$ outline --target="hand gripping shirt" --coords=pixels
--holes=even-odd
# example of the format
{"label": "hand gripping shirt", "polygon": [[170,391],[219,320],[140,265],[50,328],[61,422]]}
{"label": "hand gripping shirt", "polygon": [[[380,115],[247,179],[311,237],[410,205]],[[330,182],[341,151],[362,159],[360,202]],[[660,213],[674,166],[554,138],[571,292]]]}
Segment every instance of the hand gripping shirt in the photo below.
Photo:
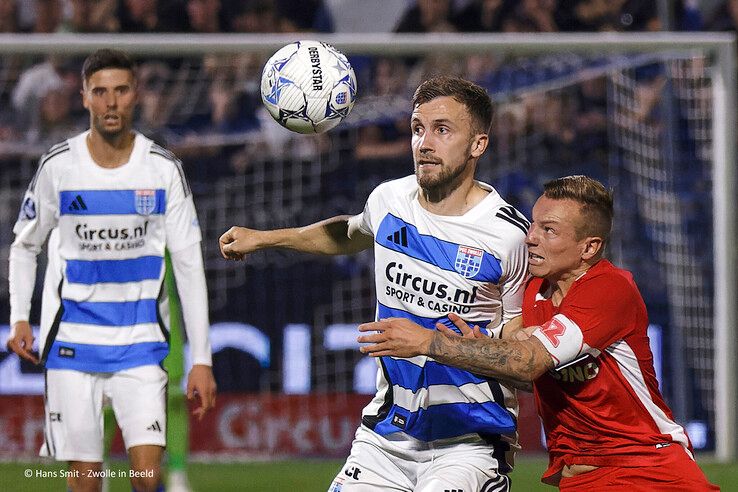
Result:
{"label": "hand gripping shirt", "polygon": [[[70,369],[92,372],[111,372],[148,364],[158,364],[168,353],[169,316],[166,290],[163,286],[165,246],[174,253],[200,242],[201,235],[192,198],[179,161],[171,153],[140,134],[136,135],[129,162],[112,170],[94,164],[86,144],[87,131],[51,148],[41,159],[38,170],[25,195],[20,215],[14,229],[16,235],[11,254],[11,271],[32,258],[35,273],[35,258],[50,232],[54,230],[49,243],[49,261],[42,309],[40,349],[45,366],[52,369]],[[12,298],[11,322],[28,318],[31,296],[16,284]],[[12,285],[25,279],[14,278]]]}
{"label": "hand gripping shirt", "polygon": [[559,472],[564,465],[585,464],[600,466],[656,466],[663,455],[658,449],[672,445],[683,446],[691,456],[691,446],[682,427],[675,422],[659,391],[647,335],[648,322],[645,304],[630,273],[614,266],[608,260],[600,260],[574,282],[557,308],[546,295],[548,283],[540,278],[532,278],[526,287],[523,309],[524,326],[542,326],[532,334],[540,340],[551,355],[557,367],[536,380],[534,384],[535,400],[545,429],[550,460],[549,468],[544,475],[544,481]]}
{"label": "hand gripping shirt", "polygon": [[[434,329],[437,321],[455,329],[446,314],[454,312],[471,325],[477,324],[493,336],[499,336],[502,324],[520,314],[527,264],[524,239],[528,224],[523,216],[503,200],[491,186],[478,182],[490,194],[462,216],[439,216],[426,211],[418,202],[418,186],[414,175],[380,184],[369,197],[363,213],[350,219],[350,233],[357,230],[374,236],[377,319],[392,317],[408,318],[428,329]],[[441,364],[426,356],[410,358],[380,357],[376,393],[372,402],[364,409],[362,423],[377,433],[395,441],[405,439],[419,444],[446,440],[498,440],[504,434],[514,443],[516,431],[517,403],[515,392],[493,379]]]}

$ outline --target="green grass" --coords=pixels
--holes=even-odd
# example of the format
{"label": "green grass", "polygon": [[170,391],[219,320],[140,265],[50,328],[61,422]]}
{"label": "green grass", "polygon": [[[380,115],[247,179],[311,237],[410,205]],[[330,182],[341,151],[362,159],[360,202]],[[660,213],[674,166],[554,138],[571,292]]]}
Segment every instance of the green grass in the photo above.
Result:
{"label": "green grass", "polygon": [[[238,492],[255,491],[325,492],[331,481],[342,465],[342,461],[290,461],[243,463],[190,463],[188,473],[194,491]],[[4,492],[29,492],[66,491],[64,478],[24,478],[24,472],[29,469],[34,474],[44,472],[60,475],[65,468],[60,464],[18,463],[0,463],[0,490]],[[543,459],[525,458],[518,460],[513,475],[513,490],[524,492],[548,491],[553,492],[557,490],[538,482],[546,463]],[[709,479],[726,491],[738,491],[738,464],[720,464],[701,458],[700,463]],[[111,482],[110,492],[131,492],[127,478],[114,478]],[[125,463],[115,462],[112,469],[124,475],[126,468]]]}

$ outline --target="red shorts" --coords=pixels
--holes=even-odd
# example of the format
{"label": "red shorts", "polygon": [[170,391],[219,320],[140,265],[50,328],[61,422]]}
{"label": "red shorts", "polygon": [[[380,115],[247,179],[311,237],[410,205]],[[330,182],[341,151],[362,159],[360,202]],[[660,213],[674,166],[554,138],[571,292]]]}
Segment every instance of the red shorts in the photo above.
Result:
{"label": "red shorts", "polygon": [[627,467],[603,467],[568,478],[562,478],[559,484],[560,491],[568,492],[619,491],[637,492],[686,491],[694,492],[719,491],[720,488],[710,483],[694,460],[691,459],[681,447],[674,445],[674,459],[665,464],[661,464],[657,466]]}

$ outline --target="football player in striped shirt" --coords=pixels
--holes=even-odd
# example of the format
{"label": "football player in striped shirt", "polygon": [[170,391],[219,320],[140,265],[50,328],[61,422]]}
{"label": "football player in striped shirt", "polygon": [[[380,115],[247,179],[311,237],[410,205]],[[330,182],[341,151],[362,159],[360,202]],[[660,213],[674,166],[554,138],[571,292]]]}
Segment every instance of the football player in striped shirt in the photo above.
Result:
{"label": "football player in striped shirt", "polygon": [[525,289],[521,329],[511,334],[513,340],[491,340],[470,329],[458,316],[452,320],[466,336],[460,337],[441,326],[434,333],[400,318],[362,325],[360,331],[377,333],[360,336],[360,342],[371,343],[360,350],[373,355],[410,357],[425,354],[449,364],[488,376],[533,381],[537,409],[546,431],[549,465],[541,480],[565,491],[705,491],[720,490],[708,482],[694,459],[691,443],[660,394],[647,334],[648,322],[646,307],[630,272],[614,266],[602,256],[612,225],[613,205],[611,193],[598,181],[584,176],[569,176],[545,183],[544,192],[533,207],[533,222],[527,235],[529,270],[532,276]]}
{"label": "football player in striped shirt", "polygon": [[[501,337],[503,324],[520,315],[527,260],[524,243],[528,222],[489,185],[474,179],[477,163],[487,148],[492,111],[490,98],[484,89],[460,78],[436,77],[421,84],[414,94],[411,122],[414,175],[380,184],[369,196],[362,214],[332,218],[304,228],[264,231],[233,227],[220,238],[224,257],[239,260],[247,253],[272,246],[325,254],[348,254],[374,246],[377,318],[397,316],[417,322],[430,331],[439,322],[453,327],[447,313],[456,313],[464,319],[483,326],[490,337]],[[514,388],[497,380],[445,365],[425,356],[409,358],[378,358],[377,395],[364,410],[348,460],[330,487],[330,491],[367,491],[508,490],[513,451],[517,448],[517,400]]]}
{"label": "football player in striped shirt", "polygon": [[[131,128],[136,99],[134,64],[126,53],[104,49],[91,54],[83,64],[83,103],[90,115],[90,129],[53,147],[43,156],[23,200],[10,253],[11,333],[7,346],[29,361],[42,363],[45,368],[45,439],[40,454],[70,463],[69,485],[72,490],[100,490],[100,471],[103,458],[103,404],[111,403],[130,458],[132,487],[139,492],[161,490],[160,463],[166,440],[166,374],[161,365],[168,352],[169,322],[167,291],[163,286],[165,248],[170,251],[194,363],[188,379],[188,395],[198,397],[200,405],[195,412],[200,416],[214,405],[215,384],[212,372],[206,285],[200,244],[201,236],[192,197],[178,158]],[[40,359],[33,352],[29,316],[38,254],[52,229],[42,303]]]}

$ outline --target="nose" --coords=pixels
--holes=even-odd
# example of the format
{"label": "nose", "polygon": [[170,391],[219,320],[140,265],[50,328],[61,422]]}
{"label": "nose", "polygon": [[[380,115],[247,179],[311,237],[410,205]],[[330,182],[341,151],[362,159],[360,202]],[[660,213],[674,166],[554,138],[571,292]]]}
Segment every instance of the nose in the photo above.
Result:
{"label": "nose", "polygon": [[432,136],[432,132],[426,132],[422,136],[416,137],[419,139],[418,144],[418,149],[421,154],[426,154],[434,152],[434,148]]}
{"label": "nose", "polygon": [[535,224],[531,223],[528,230],[526,235],[525,242],[527,246],[534,246],[538,244],[538,239],[537,230]]}
{"label": "nose", "polygon": [[117,97],[113,90],[110,92],[106,93],[105,100],[106,105],[108,108],[112,108],[117,106]]}

